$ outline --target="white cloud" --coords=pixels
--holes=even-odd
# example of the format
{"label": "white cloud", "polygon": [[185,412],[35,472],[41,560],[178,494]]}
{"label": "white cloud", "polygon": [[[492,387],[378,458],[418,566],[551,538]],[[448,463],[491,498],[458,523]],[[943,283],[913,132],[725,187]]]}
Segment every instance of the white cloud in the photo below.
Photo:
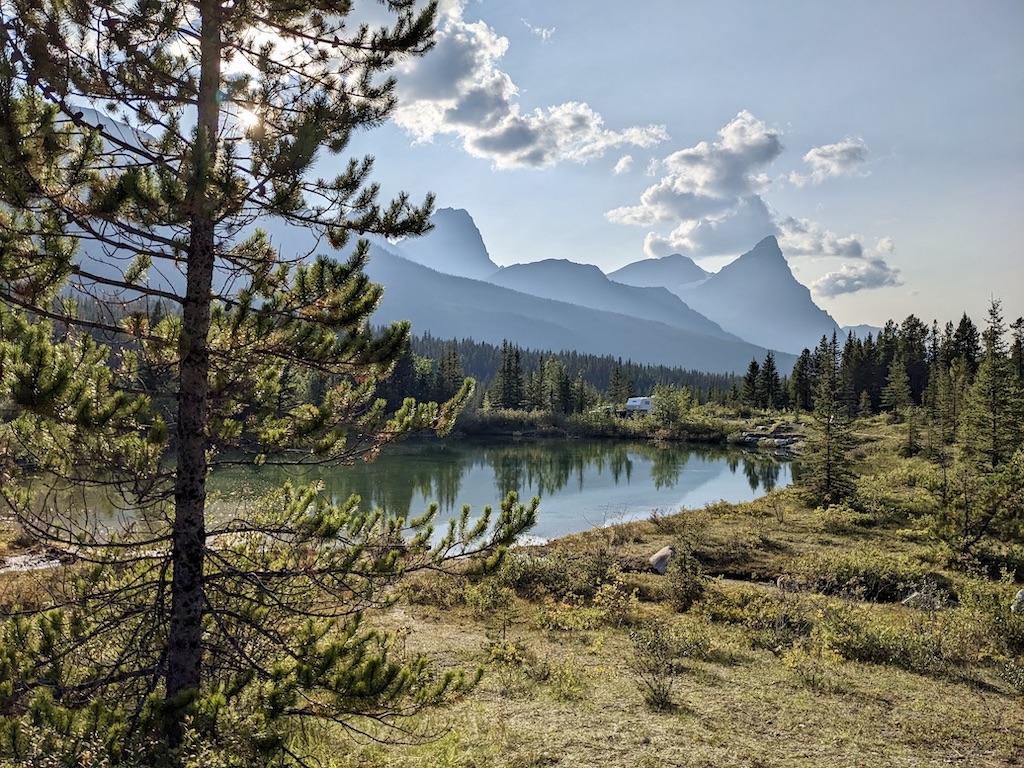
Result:
{"label": "white cloud", "polygon": [[843,264],[839,270],[828,273],[812,283],[811,289],[815,294],[826,297],[831,297],[880,287],[901,285],[900,271],[890,265],[883,258],[874,258],[853,264]]}
{"label": "white cloud", "polygon": [[865,256],[865,248],[859,235],[840,236],[807,219],[787,217],[778,222],[780,232],[779,237],[780,248],[789,256],[833,256],[859,259]]}
{"label": "white cloud", "polygon": [[[609,222],[648,228],[643,247],[647,256],[658,257],[684,251],[696,256],[730,256],[744,252],[766,236],[777,235],[783,253],[790,257],[826,257],[852,260],[812,284],[818,295],[831,296],[900,283],[899,272],[888,264],[884,257],[894,250],[891,238],[880,238],[872,249],[866,246],[862,235],[836,233],[809,219],[776,214],[763,197],[772,185],[766,171],[784,150],[780,134],[746,111],[742,111],[718,132],[718,137],[675,152],[648,165],[648,173],[660,179],[644,191],[638,204],[610,210],[604,215]],[[816,148],[803,157],[811,165],[811,175],[823,179],[831,175],[855,172],[866,156],[867,147],[857,139]]]}
{"label": "white cloud", "polygon": [[542,43],[548,43],[553,36],[556,30],[554,27],[548,28],[542,28],[534,26],[525,19],[522,19],[523,23],[529,30],[532,33],[540,38]]}
{"label": "white cloud", "polygon": [[627,173],[632,169],[633,163],[633,157],[630,155],[623,155],[616,163],[613,169],[613,173],[616,175],[621,175]]}
{"label": "white cloud", "polygon": [[858,138],[812,148],[804,155],[803,160],[811,169],[809,174],[801,174],[794,172],[789,175],[790,182],[798,186],[803,186],[810,183],[818,184],[833,177],[855,174],[866,161],[869,151],[866,144]]}
{"label": "white cloud", "polygon": [[770,184],[763,170],[777,158],[783,149],[780,136],[751,114],[744,110],[718,132],[719,141],[699,143],[695,146],[672,153],[656,167],[664,176],[642,194],[639,204],[608,211],[605,215],[610,222],[648,227],[660,225],[673,227],[668,234],[649,233],[645,241],[645,250],[651,254],[684,250],[699,255],[709,255],[738,252],[767,235],[778,233],[767,206],[759,194]]}
{"label": "white cloud", "polygon": [[519,92],[509,75],[498,66],[510,43],[483,22],[467,23],[462,17],[464,3],[454,2],[445,6],[435,48],[425,57],[406,62],[399,78],[399,106],[393,119],[420,142],[431,141],[438,135],[455,135],[469,154],[491,161],[496,168],[549,167],[568,160],[581,163],[601,156],[607,151],[624,146],[651,147],[669,138],[664,126],[634,126],[618,132],[605,128],[603,117],[585,103],[570,102],[524,112],[517,100]]}

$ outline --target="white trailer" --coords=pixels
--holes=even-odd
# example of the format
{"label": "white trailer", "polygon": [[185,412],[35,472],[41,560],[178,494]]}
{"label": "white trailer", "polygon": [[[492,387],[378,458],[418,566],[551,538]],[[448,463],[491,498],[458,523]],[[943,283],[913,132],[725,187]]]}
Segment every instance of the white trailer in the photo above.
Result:
{"label": "white trailer", "polygon": [[651,414],[653,407],[653,400],[652,396],[639,396],[637,397],[631,397],[627,399],[625,407],[627,414]]}

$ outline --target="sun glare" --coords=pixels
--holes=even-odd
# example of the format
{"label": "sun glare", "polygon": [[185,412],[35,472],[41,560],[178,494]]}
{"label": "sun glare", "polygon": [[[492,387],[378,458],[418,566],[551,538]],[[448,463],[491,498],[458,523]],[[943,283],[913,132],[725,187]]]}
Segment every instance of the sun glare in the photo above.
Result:
{"label": "sun glare", "polygon": [[246,130],[256,127],[260,122],[260,116],[255,112],[243,107],[239,107],[237,113],[237,119],[240,126],[245,130]]}

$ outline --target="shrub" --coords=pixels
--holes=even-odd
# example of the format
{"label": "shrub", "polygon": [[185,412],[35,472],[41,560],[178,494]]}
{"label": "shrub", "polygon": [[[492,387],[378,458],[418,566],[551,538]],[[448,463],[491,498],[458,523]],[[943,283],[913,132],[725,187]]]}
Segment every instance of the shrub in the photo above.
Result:
{"label": "shrub", "polygon": [[699,562],[688,547],[678,546],[676,555],[670,562],[665,577],[666,590],[668,598],[674,608],[679,611],[686,611],[704,595],[707,582],[707,578]]}
{"label": "shrub", "polygon": [[815,510],[815,515],[826,532],[833,534],[849,533],[874,524],[874,518],[870,515],[856,511],[845,503],[829,505],[825,508],[819,508]]}
{"label": "shrub", "polygon": [[666,624],[659,622],[648,622],[630,632],[630,636],[633,646],[633,654],[629,667],[636,677],[636,683],[646,704],[652,709],[665,710],[673,708],[674,704],[672,697],[674,662],[677,656],[676,639],[670,627]]}
{"label": "shrub", "polygon": [[823,648],[817,643],[801,640],[782,655],[782,663],[803,686],[821,692],[835,692],[841,690],[846,686],[838,668],[841,658],[831,650]]}
{"label": "shrub", "polygon": [[549,550],[513,553],[506,557],[497,576],[501,582],[527,597],[552,597],[558,599],[573,597],[593,598],[599,585],[607,581],[615,563],[610,551],[605,546],[598,546],[589,550],[571,551],[565,547],[554,547]]}
{"label": "shrub", "polygon": [[634,623],[639,616],[640,610],[638,591],[635,587],[631,589],[627,586],[623,575],[616,565],[610,572],[611,580],[603,583],[599,586],[593,599],[593,606],[599,611],[604,623],[617,627]]}
{"label": "shrub", "polygon": [[812,601],[786,595],[769,594],[752,599],[743,608],[743,625],[753,647],[767,649],[779,654],[792,647],[799,641],[809,637],[814,626],[812,618],[814,606]]}
{"label": "shrub", "polygon": [[555,698],[561,701],[576,701],[584,698],[588,687],[586,672],[573,656],[563,660],[550,663],[548,683]]}
{"label": "shrub", "polygon": [[954,615],[959,619],[956,634],[961,637],[961,642],[970,647],[975,655],[1000,659],[1008,657],[1017,658],[1024,656],[1024,614],[1010,612],[1010,604],[1017,587],[1007,575],[995,582],[978,578],[966,578],[957,586],[958,607]]}
{"label": "shrub", "polygon": [[933,674],[946,668],[947,658],[943,648],[944,622],[935,614],[918,613],[911,615],[909,620],[901,621],[893,615],[880,616],[861,606],[832,607],[824,611],[814,633],[814,639],[824,649],[835,653],[847,660],[867,663],[895,665],[905,670],[923,674]]}
{"label": "shrub", "polygon": [[598,608],[583,605],[580,599],[568,599],[557,602],[549,598],[542,603],[537,610],[536,621],[538,627],[549,631],[566,632],[579,632],[595,629],[600,626],[603,619],[603,612]]}
{"label": "shrub", "polygon": [[902,599],[925,583],[929,582],[944,588],[950,583],[944,576],[929,571],[924,566],[878,550],[836,551],[807,555],[796,560],[788,571],[782,575],[786,582],[798,589],[879,602],[894,602]]}
{"label": "shrub", "polygon": [[858,479],[857,494],[857,505],[860,510],[879,523],[890,523],[922,518],[934,513],[938,506],[936,491],[939,480],[934,465],[922,459],[913,459],[899,462],[892,470],[873,475],[865,475]]}
{"label": "shrub", "polygon": [[476,618],[485,618],[497,615],[504,617],[512,610],[514,603],[514,593],[511,588],[502,586],[496,579],[486,579],[474,584],[466,585],[463,592],[463,599]]}

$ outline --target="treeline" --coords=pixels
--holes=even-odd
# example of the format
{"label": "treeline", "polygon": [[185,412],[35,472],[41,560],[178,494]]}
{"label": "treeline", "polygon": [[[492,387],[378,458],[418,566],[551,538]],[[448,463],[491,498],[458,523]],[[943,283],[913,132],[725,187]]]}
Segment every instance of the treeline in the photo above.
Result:
{"label": "treeline", "polygon": [[1020,547],[1024,523],[1024,321],[1017,319],[1007,330],[998,301],[992,301],[983,332],[965,315],[957,326],[927,327],[911,315],[899,328],[890,322],[877,338],[848,338],[841,353],[835,335],[799,360],[790,384],[808,383],[816,428],[804,454],[805,473],[801,479],[811,501],[823,505],[850,503],[871,512],[872,500],[860,497],[848,454],[853,446],[852,418],[882,411],[900,428],[901,453],[907,457],[920,456],[928,468],[914,483],[930,491],[939,504],[926,515],[930,531],[967,563],[973,561],[1024,568],[1024,552]]}
{"label": "treeline", "polygon": [[[1005,358],[1008,369],[1019,378],[1024,376],[1024,319],[1020,318],[1009,325],[1010,337],[1007,342],[1007,328],[1002,318],[999,302],[993,302],[984,333],[965,313],[957,325],[949,322],[941,329],[937,322],[927,325],[911,314],[900,325],[890,320],[877,336],[869,334],[863,339],[851,335],[846,338],[839,357],[838,382],[849,415],[868,415],[894,411],[905,405],[924,406],[933,410],[972,382],[985,354],[999,353]],[[772,405],[808,411],[813,410],[813,396],[827,359],[830,340],[825,337],[814,351],[805,349],[798,358],[784,390]],[[743,387],[745,401],[748,396],[755,401],[748,404],[767,405],[761,376],[751,383],[752,373],[749,369]]]}
{"label": "treeline", "polygon": [[500,346],[468,339],[440,339],[427,333],[413,336],[409,346],[389,380],[377,392],[389,400],[402,394],[420,399],[444,399],[457,390],[456,383],[466,376],[474,378],[478,383],[475,403],[477,407],[547,410],[560,413],[578,413],[602,403],[622,404],[630,396],[652,394],[656,388],[668,386],[688,390],[694,403],[724,403],[737,397],[739,379],[731,374],[721,374],[656,365],[646,365],[610,356],[600,356],[570,351],[554,352],[520,348],[507,340]]}

